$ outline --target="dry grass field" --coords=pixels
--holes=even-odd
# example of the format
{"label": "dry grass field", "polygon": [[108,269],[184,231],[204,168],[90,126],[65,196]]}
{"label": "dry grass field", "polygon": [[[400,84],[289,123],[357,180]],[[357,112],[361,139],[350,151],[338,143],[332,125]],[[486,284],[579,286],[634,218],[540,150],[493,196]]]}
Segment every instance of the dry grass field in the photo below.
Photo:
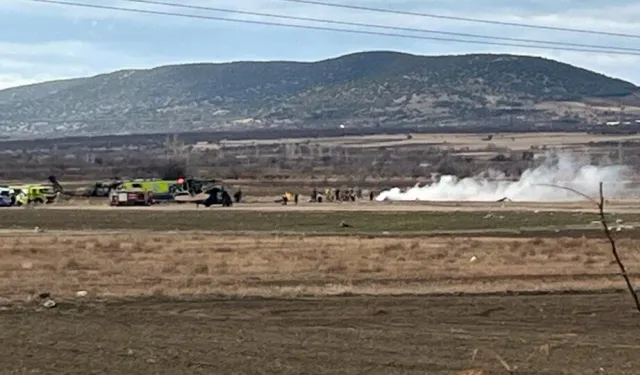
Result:
{"label": "dry grass field", "polygon": [[[121,374],[201,374],[224,373],[251,374],[456,374],[475,369],[481,374],[510,374],[501,363],[518,367],[517,374],[637,374],[639,339],[636,313],[627,294],[600,291],[621,286],[604,241],[569,238],[550,239],[528,238],[380,238],[241,236],[200,233],[88,233],[45,232],[3,237],[0,294],[6,298],[0,307],[1,374],[77,374],[98,373]],[[640,270],[639,244],[622,239],[619,244],[632,273]],[[57,308],[43,309],[38,293],[49,292],[58,303]],[[532,292],[573,289],[572,294],[526,295]],[[521,295],[495,294],[502,291],[524,291]],[[76,297],[77,291],[88,291],[87,297]],[[456,296],[452,292],[476,292]]]}
{"label": "dry grass field", "polygon": [[[606,241],[582,238],[434,238],[421,239],[396,237],[382,238],[291,236],[253,236],[219,235],[212,233],[116,233],[100,234],[53,232],[4,237],[0,246],[3,255],[0,267],[0,295],[9,300],[24,301],[41,292],[49,292],[58,298],[73,298],[78,290],[87,290],[92,297],[133,297],[142,295],[178,297],[188,295],[320,296],[346,293],[380,295],[411,293],[415,294],[561,290],[599,290],[622,285]],[[620,240],[620,245],[629,267],[640,275],[640,244],[631,240]]]}
{"label": "dry grass field", "polygon": [[[0,217],[0,303],[1,373],[14,374],[200,374],[223,373],[254,374],[457,374],[462,370],[481,369],[483,374],[508,374],[498,357],[523,374],[637,374],[640,342],[636,316],[597,224],[593,210],[552,212],[543,210],[507,211],[479,207],[480,211],[432,210],[339,210],[285,207],[251,210],[249,204],[228,209],[162,208],[118,209],[65,206],[6,209]],[[625,229],[615,233],[622,256],[635,282],[640,281],[639,230]],[[636,225],[640,220],[638,212],[609,214],[610,221]],[[44,308],[41,293],[49,293],[57,303],[56,308]],[[352,226],[339,227],[341,220]]]}

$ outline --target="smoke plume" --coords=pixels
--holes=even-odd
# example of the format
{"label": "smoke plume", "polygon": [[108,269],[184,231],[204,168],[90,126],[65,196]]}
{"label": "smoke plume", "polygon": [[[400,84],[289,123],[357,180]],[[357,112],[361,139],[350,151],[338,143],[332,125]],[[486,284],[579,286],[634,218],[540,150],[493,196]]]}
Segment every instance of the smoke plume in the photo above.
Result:
{"label": "smoke plume", "polygon": [[495,201],[506,197],[512,201],[533,202],[568,201],[585,200],[574,192],[545,185],[555,185],[571,188],[593,197],[598,197],[599,183],[603,181],[603,189],[607,198],[620,198],[629,193],[623,183],[631,173],[631,168],[623,165],[610,165],[602,166],[592,165],[587,161],[570,154],[561,154],[547,154],[544,163],[537,167],[526,170],[517,181],[506,181],[502,173],[495,171],[488,171],[474,177],[459,179],[455,176],[447,175],[442,176],[438,182],[422,187],[417,185],[404,191],[398,188],[394,188],[380,193],[375,200],[411,201]]}

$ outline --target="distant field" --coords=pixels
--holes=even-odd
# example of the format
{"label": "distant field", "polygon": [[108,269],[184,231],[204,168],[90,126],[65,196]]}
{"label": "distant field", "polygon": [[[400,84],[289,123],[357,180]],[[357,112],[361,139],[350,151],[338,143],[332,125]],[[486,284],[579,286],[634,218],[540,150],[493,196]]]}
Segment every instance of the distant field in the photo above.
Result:
{"label": "distant field", "polygon": [[[4,183],[32,182],[41,183],[53,172],[65,188],[71,190],[117,176],[129,178],[143,177],[147,178],[164,176],[171,163],[177,163],[185,170],[184,174],[222,180],[229,189],[244,188],[249,196],[274,196],[290,189],[308,193],[314,187],[357,187],[376,190],[397,186],[405,187],[430,177],[433,172],[468,176],[485,171],[489,168],[501,170],[514,177],[531,166],[528,154],[525,159],[522,151],[531,151],[539,158],[547,148],[570,150],[617,159],[618,142],[624,142],[622,156],[624,164],[639,165],[638,148],[640,135],[601,135],[581,133],[495,133],[491,139],[488,134],[397,134],[367,136],[349,136],[238,140],[203,140],[196,144],[180,143],[169,150],[163,142],[125,151],[115,144],[88,152],[82,143],[68,145],[55,156],[49,148],[33,150],[33,154],[21,148],[0,154],[0,158],[7,166],[2,172]],[[64,165],[53,161],[58,157],[65,157]],[[499,155],[506,156],[508,160],[492,160]],[[91,163],[87,158],[95,158]]]}
{"label": "distant field", "polygon": [[[513,150],[527,150],[533,147],[573,147],[579,145],[587,145],[592,142],[640,141],[640,135],[606,135],[578,133],[497,133],[490,139],[486,138],[488,134],[471,133],[467,134],[434,133],[436,134],[412,134],[411,139],[402,134],[394,135],[378,135],[314,138],[313,143],[324,145],[339,145],[350,148],[393,147],[423,145],[427,145],[456,148],[469,147],[470,151],[486,149],[487,145],[492,144],[496,147],[507,147]],[[227,147],[245,147],[249,145],[273,145],[285,143],[304,143],[308,139],[297,138],[274,140],[252,140],[224,141],[220,143]]]}

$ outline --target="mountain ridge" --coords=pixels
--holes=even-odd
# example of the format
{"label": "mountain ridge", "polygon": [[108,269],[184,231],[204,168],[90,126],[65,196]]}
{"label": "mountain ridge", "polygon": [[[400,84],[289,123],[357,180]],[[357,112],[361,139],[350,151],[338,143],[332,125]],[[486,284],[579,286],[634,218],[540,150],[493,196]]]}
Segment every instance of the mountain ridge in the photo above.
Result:
{"label": "mountain ridge", "polygon": [[85,77],[53,81],[0,90],[0,129],[8,133],[43,134],[57,132],[96,134],[143,131],[212,130],[301,127],[331,127],[341,123],[353,126],[435,126],[455,123],[461,126],[491,121],[542,123],[557,121],[588,123],[602,122],[617,116],[614,112],[621,102],[630,107],[640,106],[640,88],[633,83],[546,58],[521,55],[499,54],[469,54],[426,56],[393,51],[368,51],[347,54],[316,61],[237,61],[222,63],[194,63],[165,65],[146,69],[126,69]]}

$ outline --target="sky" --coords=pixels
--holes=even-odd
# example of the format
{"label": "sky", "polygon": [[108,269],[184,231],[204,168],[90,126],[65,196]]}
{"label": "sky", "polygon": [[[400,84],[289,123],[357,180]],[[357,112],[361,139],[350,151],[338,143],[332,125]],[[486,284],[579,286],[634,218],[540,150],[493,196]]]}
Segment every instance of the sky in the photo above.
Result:
{"label": "sky", "polygon": [[[640,84],[640,0],[330,0],[337,3],[445,15],[633,34],[639,38],[627,38],[493,25],[384,13],[351,10],[278,0],[165,0],[166,2],[342,21],[529,39],[635,48],[639,49],[638,56],[483,45],[279,27],[214,20],[144,14],[41,3],[28,0],[0,0],[0,89],[50,80],[94,75],[122,69],[155,67],[161,65],[192,62],[220,62],[246,60],[284,60],[315,61],[364,50],[392,50],[424,55],[479,53],[511,53],[541,56],[558,60]],[[259,17],[220,12],[135,3],[123,0],[66,0],[75,2],[229,18],[237,20],[252,20],[366,30],[366,28]],[[395,33],[408,34],[408,32],[386,30]]]}

